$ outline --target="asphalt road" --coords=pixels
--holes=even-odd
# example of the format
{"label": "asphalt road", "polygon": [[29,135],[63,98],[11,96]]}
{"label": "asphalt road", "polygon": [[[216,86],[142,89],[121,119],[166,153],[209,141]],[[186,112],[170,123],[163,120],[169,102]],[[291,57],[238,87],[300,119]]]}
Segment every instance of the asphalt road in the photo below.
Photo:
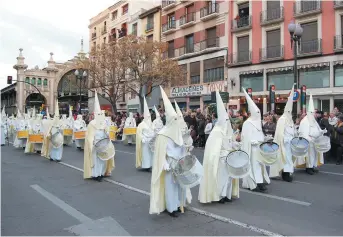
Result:
{"label": "asphalt road", "polygon": [[[112,177],[101,183],[89,180],[83,180],[82,174],[83,162],[83,153],[72,147],[64,147],[63,160],[60,164],[50,161],[36,154],[26,155],[23,151],[12,146],[1,147],[2,183],[2,212],[1,225],[2,235],[189,235],[337,235],[343,235],[343,166],[330,165],[324,165],[318,174],[312,176],[308,175],[302,170],[296,171],[293,184],[273,179],[269,186],[267,194],[260,194],[241,189],[240,199],[226,204],[201,204],[197,201],[198,193],[198,187],[192,189],[193,198],[191,207],[185,214],[175,219],[164,213],[157,215],[148,215],[149,205],[150,173],[135,169],[135,146],[126,146],[117,141],[116,146],[116,168],[112,173]],[[195,149],[194,154],[202,161],[203,149]]]}

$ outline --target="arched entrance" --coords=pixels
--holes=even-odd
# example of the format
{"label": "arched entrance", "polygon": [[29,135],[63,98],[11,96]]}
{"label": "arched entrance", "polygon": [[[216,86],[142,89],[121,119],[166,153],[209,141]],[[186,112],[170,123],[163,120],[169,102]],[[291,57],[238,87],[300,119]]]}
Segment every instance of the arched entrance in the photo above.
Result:
{"label": "arched entrance", "polygon": [[75,69],[73,69],[64,74],[58,84],[57,90],[60,112],[62,114],[69,114],[69,106],[73,106],[73,112],[77,112],[79,107],[80,95],[80,88],[81,90],[81,109],[83,112],[88,111],[88,92],[87,88],[88,82],[87,84],[88,77],[83,77],[80,81],[75,75]]}
{"label": "arched entrance", "polygon": [[44,104],[46,104],[46,99],[42,94],[38,93],[31,93],[31,94],[27,96],[25,103],[25,109],[26,111],[31,108],[36,107],[34,108],[38,111],[39,108]]}

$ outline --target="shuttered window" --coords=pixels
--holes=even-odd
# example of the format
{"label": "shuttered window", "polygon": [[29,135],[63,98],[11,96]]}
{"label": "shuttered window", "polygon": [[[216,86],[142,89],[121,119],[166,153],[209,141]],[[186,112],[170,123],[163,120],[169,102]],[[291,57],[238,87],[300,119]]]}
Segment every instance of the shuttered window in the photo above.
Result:
{"label": "shuttered window", "polygon": [[301,42],[299,51],[302,53],[308,53],[317,52],[319,48],[320,44],[318,37],[318,25],[316,20],[315,22],[311,22],[303,24],[301,26],[303,29],[303,34],[301,38]]}
{"label": "shuttered window", "polygon": [[212,82],[224,80],[224,58],[222,57],[217,57],[219,58],[207,59],[209,60],[204,60],[204,83],[208,82]]}
{"label": "shuttered window", "polygon": [[267,58],[273,58],[280,57],[281,55],[281,34],[280,29],[276,29],[278,30],[267,31],[266,33],[267,37]]}
{"label": "shuttered window", "polygon": [[280,5],[280,1],[278,0],[275,0],[271,1],[266,1],[267,5],[267,20],[271,20],[278,19],[281,17]]}
{"label": "shuttered window", "polygon": [[190,64],[190,83],[193,84],[199,84],[200,82],[200,62],[195,62]]}

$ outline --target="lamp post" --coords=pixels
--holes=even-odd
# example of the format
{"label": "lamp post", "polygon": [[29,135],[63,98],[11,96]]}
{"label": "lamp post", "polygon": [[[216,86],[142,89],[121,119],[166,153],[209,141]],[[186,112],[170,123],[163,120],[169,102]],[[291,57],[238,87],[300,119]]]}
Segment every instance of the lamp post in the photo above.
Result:
{"label": "lamp post", "polygon": [[[81,95],[82,89],[82,81],[86,79],[87,75],[87,74],[86,70],[82,69],[79,69],[79,70],[75,70],[75,74],[76,78],[80,81],[80,90],[79,97],[80,95],[79,102],[79,114],[81,114],[81,109],[82,93]],[[78,71],[80,70],[80,72]]]}
{"label": "lamp post", "polygon": [[[298,80],[297,61],[297,46],[300,45],[300,40],[303,32],[303,28],[298,24],[293,23],[295,22],[291,22],[288,26],[288,30],[290,34],[291,44],[291,48],[293,48],[294,56],[294,70],[293,68],[294,74],[294,89],[297,90],[299,85]],[[296,100],[293,104],[293,113],[295,113],[295,119],[297,115],[297,102]]]}

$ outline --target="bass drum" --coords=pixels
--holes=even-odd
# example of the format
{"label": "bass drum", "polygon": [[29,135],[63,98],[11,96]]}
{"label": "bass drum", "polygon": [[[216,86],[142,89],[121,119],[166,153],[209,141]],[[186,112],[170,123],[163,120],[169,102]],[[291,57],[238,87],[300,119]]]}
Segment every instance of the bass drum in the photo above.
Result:
{"label": "bass drum", "polygon": [[249,155],[246,152],[239,150],[235,151],[233,151],[228,154],[226,158],[227,167],[228,171],[230,177],[235,178],[243,178],[247,176],[249,174],[251,166],[250,165]]}
{"label": "bass drum", "polygon": [[277,161],[277,155],[279,150],[279,146],[277,143],[273,142],[264,142],[259,146],[260,152],[260,156],[256,156],[258,157],[257,159],[259,163],[269,166],[273,164]]}
{"label": "bass drum", "polygon": [[181,187],[186,188],[191,188],[196,186],[201,183],[200,182],[203,176],[203,171],[204,173],[203,167],[198,160],[194,155],[187,155],[176,162],[176,164],[172,171]]}
{"label": "bass drum", "polygon": [[313,140],[314,145],[317,152],[324,153],[328,152],[331,148],[330,138],[326,136],[321,136]]}
{"label": "bass drum", "polygon": [[50,138],[51,143],[54,148],[60,148],[63,144],[64,139],[60,129],[57,127],[52,127],[51,132],[51,140]]}
{"label": "bass drum", "polygon": [[301,157],[299,158],[306,156],[308,152],[309,146],[309,141],[306,139],[302,137],[294,137],[291,141],[291,152],[294,157]]}
{"label": "bass drum", "polygon": [[97,157],[100,159],[105,161],[110,159],[114,157],[115,153],[115,149],[109,137],[106,133],[105,130],[97,130],[95,134],[94,144],[94,148],[96,152]]}

